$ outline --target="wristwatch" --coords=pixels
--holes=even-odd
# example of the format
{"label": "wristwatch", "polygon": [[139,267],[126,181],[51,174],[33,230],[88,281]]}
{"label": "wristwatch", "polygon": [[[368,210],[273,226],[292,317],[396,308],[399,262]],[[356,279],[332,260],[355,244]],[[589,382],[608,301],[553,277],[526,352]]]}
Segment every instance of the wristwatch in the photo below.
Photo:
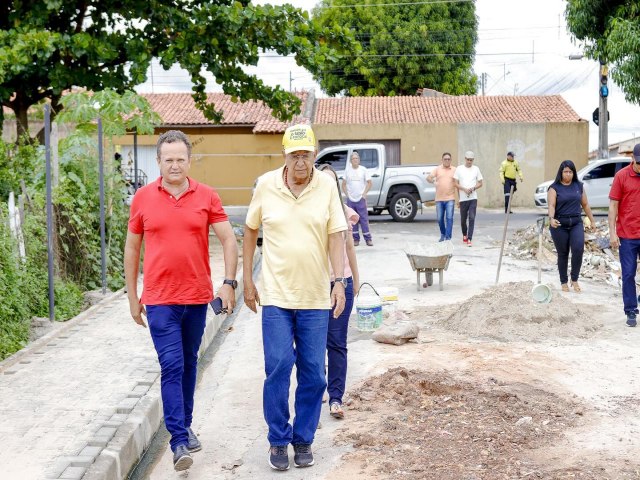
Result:
{"label": "wristwatch", "polygon": [[347,279],[343,277],[338,277],[333,281],[336,283],[341,283],[346,290],[347,283]]}
{"label": "wristwatch", "polygon": [[224,279],[223,284],[230,285],[234,290],[237,289],[238,284],[237,280],[234,280]]}

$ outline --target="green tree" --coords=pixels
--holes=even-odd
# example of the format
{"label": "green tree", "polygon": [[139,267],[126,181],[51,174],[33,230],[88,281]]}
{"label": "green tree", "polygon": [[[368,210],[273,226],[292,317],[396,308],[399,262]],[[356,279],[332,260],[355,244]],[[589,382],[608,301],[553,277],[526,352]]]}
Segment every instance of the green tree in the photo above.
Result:
{"label": "green tree", "polygon": [[373,96],[414,95],[418,88],[429,88],[453,95],[472,94],[476,92],[477,79],[472,70],[477,39],[477,21],[474,2],[429,2],[410,4],[402,0],[368,4],[359,0],[322,0],[313,12],[313,17],[322,26],[332,29],[343,26],[352,30],[359,46],[355,51],[339,58],[337,68],[329,65],[314,76],[329,95],[341,94],[353,96]]}
{"label": "green tree", "polygon": [[[206,103],[204,70],[211,72],[225,93],[241,101],[253,99],[264,101],[282,119],[289,118],[300,110],[300,100],[278,87],[269,87],[256,77],[245,73],[241,66],[257,65],[261,51],[271,50],[283,55],[295,54],[297,63],[313,73],[325,64],[331,64],[338,50],[349,44],[342,28],[328,29],[317,26],[304,12],[291,6],[252,5],[249,0],[47,0],[37,1],[9,0],[0,4],[0,103],[16,112],[18,138],[28,129],[28,108],[46,98],[51,102],[54,114],[61,109],[60,100],[63,92],[74,86],[83,87],[93,91],[112,89],[121,92],[145,81],[150,61],[156,56],[166,70],[177,63],[190,73],[196,104],[208,118],[218,121],[221,117],[214,105]],[[3,112],[0,108],[0,126]]]}
{"label": "green tree", "polygon": [[586,56],[595,60],[600,60],[609,64],[611,76],[623,91],[627,100],[636,104],[640,103],[640,3],[636,1],[618,0],[568,0],[565,13],[569,30],[575,38],[583,42]]}

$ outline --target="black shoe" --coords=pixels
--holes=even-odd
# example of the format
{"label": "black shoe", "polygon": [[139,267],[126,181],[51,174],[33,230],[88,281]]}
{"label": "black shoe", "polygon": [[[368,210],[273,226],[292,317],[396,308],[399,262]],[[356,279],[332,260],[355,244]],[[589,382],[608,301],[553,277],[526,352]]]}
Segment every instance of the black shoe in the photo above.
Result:
{"label": "black shoe", "polygon": [[636,327],[637,323],[637,320],[636,313],[632,312],[628,312],[630,313],[627,313],[627,317],[626,324],[630,327]]}
{"label": "black shoe", "polygon": [[202,448],[202,447],[201,443],[196,435],[191,428],[190,426],[187,430],[188,430],[188,442],[187,447],[190,453],[199,452]]}
{"label": "black shoe", "polygon": [[288,449],[288,445],[282,446],[271,446],[270,448],[269,463],[272,469],[282,471],[288,470],[290,466],[289,464]]}
{"label": "black shoe", "polygon": [[189,469],[193,463],[193,460],[186,445],[182,444],[177,446],[175,450],[173,455],[173,459],[174,469],[177,471],[183,471]]}
{"label": "black shoe", "polygon": [[294,465],[299,468],[308,467],[314,465],[314,460],[313,455],[310,444],[294,444],[293,446],[295,454],[294,457]]}

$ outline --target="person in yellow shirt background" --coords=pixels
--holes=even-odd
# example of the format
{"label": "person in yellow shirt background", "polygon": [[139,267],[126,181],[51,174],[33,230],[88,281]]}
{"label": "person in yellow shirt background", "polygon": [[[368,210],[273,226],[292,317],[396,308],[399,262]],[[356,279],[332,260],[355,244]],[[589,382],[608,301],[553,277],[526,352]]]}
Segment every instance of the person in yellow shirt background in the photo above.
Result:
{"label": "person in yellow shirt background", "polygon": [[520,167],[518,163],[515,159],[515,154],[510,151],[507,154],[507,158],[501,164],[499,172],[500,172],[500,177],[504,188],[505,204],[505,212],[506,214],[509,207],[509,201],[511,193],[511,188],[513,185],[513,193],[515,193],[517,189],[516,180],[516,175],[520,176],[520,181],[523,182],[523,175]]}

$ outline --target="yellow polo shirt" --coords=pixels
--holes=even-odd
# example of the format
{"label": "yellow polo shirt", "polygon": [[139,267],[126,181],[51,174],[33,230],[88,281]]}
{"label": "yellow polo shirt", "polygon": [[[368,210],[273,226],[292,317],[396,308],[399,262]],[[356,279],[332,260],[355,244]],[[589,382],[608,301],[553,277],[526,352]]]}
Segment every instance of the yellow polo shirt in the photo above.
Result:
{"label": "yellow polo shirt", "polygon": [[246,218],[246,225],[252,229],[263,228],[262,262],[262,288],[259,293],[261,304],[291,309],[330,309],[330,284],[328,250],[328,234],[347,230],[347,225],[335,182],[327,175],[315,170],[311,182],[296,200],[283,181],[283,167],[266,173],[259,178]]}

